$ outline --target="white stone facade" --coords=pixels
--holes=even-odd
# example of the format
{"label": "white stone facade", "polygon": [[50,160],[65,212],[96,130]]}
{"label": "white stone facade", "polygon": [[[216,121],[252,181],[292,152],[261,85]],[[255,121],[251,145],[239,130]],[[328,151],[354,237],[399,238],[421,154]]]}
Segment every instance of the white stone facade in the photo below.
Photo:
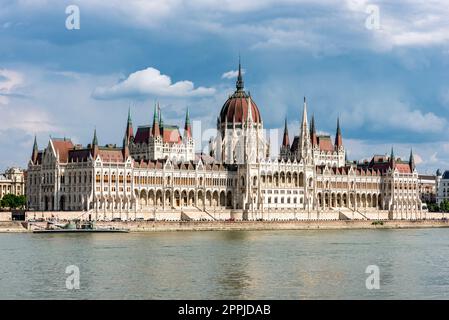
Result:
{"label": "white stone facade", "polygon": [[2,174],[0,174],[0,199],[2,199],[4,195],[9,194],[13,194],[18,196],[25,194],[25,171],[19,168],[13,167],[8,169]]}
{"label": "white stone facade", "polygon": [[85,148],[76,146],[68,139],[51,139],[47,147],[40,152],[35,144],[28,169],[28,205],[31,210],[81,211],[92,219],[103,220],[123,219],[127,220],[154,219],[176,220],[275,219],[370,219],[382,217],[393,219],[415,219],[424,217],[421,208],[418,174],[411,154],[408,162],[395,158],[392,150],[391,155],[374,156],[370,162],[359,163],[347,161],[339,122],[334,145],[328,136],[316,136],[314,119],[309,127],[307,119],[307,106],[304,100],[300,132],[291,145],[286,131],[278,159],[269,159],[269,145],[263,134],[263,121],[257,106],[243,89],[243,81],[239,73],[236,91],[223,106],[217,122],[218,135],[210,144],[210,155],[193,155],[194,146],[188,113],[183,136],[175,126],[164,126],[159,112],[155,108],[153,126],[139,127],[135,137],[129,117],[122,148],[109,145],[100,148],[95,134],[92,143]]}

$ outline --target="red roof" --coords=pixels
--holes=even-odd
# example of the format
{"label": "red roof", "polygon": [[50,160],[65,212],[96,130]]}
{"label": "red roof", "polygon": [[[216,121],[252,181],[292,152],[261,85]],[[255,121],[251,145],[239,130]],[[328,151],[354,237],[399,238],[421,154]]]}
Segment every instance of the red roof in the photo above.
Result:
{"label": "red roof", "polygon": [[395,169],[396,169],[401,173],[411,173],[411,169],[409,164],[408,162],[406,163],[396,163],[395,165]]}
{"label": "red roof", "polygon": [[69,150],[73,148],[74,146],[71,140],[69,139],[60,139],[52,138],[51,140],[55,150],[56,154],[59,154],[59,161],[62,163],[67,163]]}
{"label": "red roof", "polygon": [[330,136],[317,136],[319,148],[322,151],[328,151],[333,152],[334,150],[334,149]]}
{"label": "red roof", "polygon": [[[220,120],[222,123],[226,122],[231,123],[235,120],[236,123],[242,123],[247,120],[248,110],[248,95],[244,92],[235,92],[224,104],[221,110],[220,115]],[[256,123],[260,123],[262,120],[259,110],[255,102],[251,98],[251,109],[253,121]]]}
{"label": "red roof", "polygon": [[71,149],[73,150],[69,150],[68,161],[71,162],[83,162],[88,160],[90,156],[91,152],[91,149]]}
{"label": "red roof", "polygon": [[[179,126],[165,125],[161,129],[163,136],[163,143],[167,143],[171,144],[175,143],[178,144],[182,143],[182,137],[179,131]],[[152,135],[151,130],[152,126],[144,126],[142,127],[138,127],[134,140],[134,143],[148,143],[149,139]]]}
{"label": "red roof", "polygon": [[179,131],[178,127],[172,126],[174,127],[165,127],[165,125],[162,132],[163,134],[163,143],[176,144],[178,144],[182,143],[182,138]]}
{"label": "red roof", "polygon": [[133,143],[148,143],[149,138],[151,135],[151,126],[146,126],[142,127],[138,127],[136,134],[133,141],[135,142]]}
{"label": "red roof", "polygon": [[99,152],[98,154],[102,160],[102,161],[107,162],[124,162],[123,153],[122,154],[122,149],[118,148],[113,148],[101,147],[99,148]]}

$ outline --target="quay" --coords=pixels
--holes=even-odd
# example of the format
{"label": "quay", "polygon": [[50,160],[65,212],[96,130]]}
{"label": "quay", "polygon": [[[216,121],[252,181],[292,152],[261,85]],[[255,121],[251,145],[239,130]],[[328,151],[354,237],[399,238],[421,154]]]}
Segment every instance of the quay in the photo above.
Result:
{"label": "quay", "polygon": [[[374,220],[321,220],[299,221],[100,221],[95,224],[100,228],[114,228],[118,229],[123,228],[129,230],[129,232],[154,232],[177,231],[219,231],[242,230],[338,230],[361,229],[397,229],[420,228],[445,228],[449,227],[449,221],[446,219],[424,219],[420,220],[386,220],[382,221]],[[37,228],[42,228],[47,222],[30,222],[8,221],[0,221],[0,232],[32,232]]]}

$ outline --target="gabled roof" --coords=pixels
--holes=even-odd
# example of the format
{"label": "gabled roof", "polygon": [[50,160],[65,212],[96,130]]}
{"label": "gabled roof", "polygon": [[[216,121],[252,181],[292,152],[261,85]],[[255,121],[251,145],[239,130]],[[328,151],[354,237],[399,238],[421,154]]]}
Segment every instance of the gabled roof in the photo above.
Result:
{"label": "gabled roof", "polygon": [[330,136],[321,135],[317,136],[317,137],[319,148],[322,151],[327,151],[332,152],[334,151],[334,147]]}
{"label": "gabled roof", "polygon": [[70,139],[62,138],[51,138],[51,142],[55,150],[56,154],[59,154],[59,162],[62,163],[67,163],[68,159],[69,150],[73,148],[74,146],[71,140]]}
{"label": "gabled roof", "polygon": [[110,147],[99,147],[99,149],[98,154],[103,162],[124,162],[125,160],[123,156],[122,148]]}
{"label": "gabled roof", "polygon": [[[163,143],[178,144],[182,143],[182,137],[179,130],[179,127],[175,125],[165,125],[161,129],[163,136]],[[152,126],[139,126],[137,129],[136,134],[134,138],[134,143],[148,143],[149,139],[152,135]]]}
{"label": "gabled roof", "polygon": [[292,153],[296,152],[298,150],[299,146],[299,136],[294,136],[293,143],[292,141],[291,149],[290,149]]}
{"label": "gabled roof", "polygon": [[162,130],[163,138],[163,143],[176,144],[181,144],[182,142],[182,137],[180,133],[179,128],[178,126],[165,126],[165,124]]}
{"label": "gabled roof", "polygon": [[408,162],[406,162],[400,161],[402,162],[396,162],[395,165],[395,169],[399,171],[401,173],[410,173],[412,172],[410,166]]}
{"label": "gabled roof", "polygon": [[87,162],[91,154],[91,149],[89,148],[85,148],[83,149],[75,149],[69,150],[68,161],[69,162]]}
{"label": "gabled roof", "polygon": [[148,143],[149,138],[151,135],[151,126],[139,126],[137,130],[133,141],[135,142],[133,143]]}

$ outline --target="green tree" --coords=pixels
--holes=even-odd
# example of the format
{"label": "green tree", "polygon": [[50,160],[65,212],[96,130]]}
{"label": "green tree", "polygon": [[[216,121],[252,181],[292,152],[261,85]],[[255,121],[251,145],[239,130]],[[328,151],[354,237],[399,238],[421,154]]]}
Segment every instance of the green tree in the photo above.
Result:
{"label": "green tree", "polygon": [[447,200],[443,200],[440,204],[440,210],[443,212],[448,212],[449,210],[449,201]]}
{"label": "green tree", "polygon": [[26,197],[22,195],[21,196],[17,196],[13,194],[6,194],[0,201],[0,206],[4,208],[14,209],[19,208],[23,208],[26,204]]}

